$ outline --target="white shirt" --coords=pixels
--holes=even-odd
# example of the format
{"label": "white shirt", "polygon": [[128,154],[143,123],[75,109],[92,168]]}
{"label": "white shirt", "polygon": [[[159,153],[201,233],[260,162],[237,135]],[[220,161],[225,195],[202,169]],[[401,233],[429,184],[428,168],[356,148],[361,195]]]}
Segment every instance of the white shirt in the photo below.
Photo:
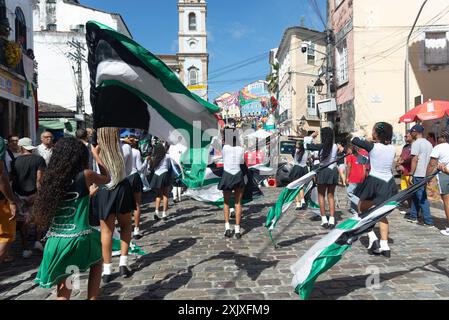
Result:
{"label": "white shirt", "polygon": [[132,170],[131,174],[138,173],[139,173],[144,169],[147,164],[147,160],[145,159],[146,160],[142,163],[141,159],[141,155],[139,150],[132,148]]}
{"label": "white shirt", "polygon": [[171,166],[171,160],[169,155],[167,153],[164,158],[158,166],[155,169],[154,175],[155,174],[159,176],[167,172]]}
{"label": "white shirt", "polygon": [[296,152],[295,155],[295,165],[302,166],[300,167],[305,167],[307,166],[307,162],[309,154],[310,153],[306,150],[305,150],[303,155],[299,162],[298,161],[296,156]]}
{"label": "white shirt", "polygon": [[370,162],[370,176],[373,176],[388,182],[393,178],[393,174],[392,174],[394,162],[396,154],[395,147],[392,145],[385,145],[381,143],[374,143],[374,148],[369,152]]}
{"label": "white shirt", "polygon": [[[337,160],[338,148],[336,144],[333,144],[331,152],[329,156],[321,162],[321,166],[325,166],[332,162],[336,161]],[[337,166],[336,162],[328,167],[329,169],[333,169]],[[320,151],[323,152],[323,150]]]}
{"label": "white shirt", "polygon": [[33,153],[37,155],[39,155],[44,158],[45,161],[47,166],[49,165],[50,159],[52,155],[53,149],[51,148],[47,148],[44,144],[40,144],[34,151]]}
{"label": "white shirt", "polygon": [[432,152],[431,154],[431,158],[437,159],[439,164],[444,164],[445,166],[449,166],[449,143],[443,143],[434,147]]}
{"label": "white shirt", "polygon": [[132,174],[133,168],[133,161],[132,148],[129,144],[121,143],[121,147],[123,155],[125,162],[125,172],[126,176],[128,176]]}
{"label": "white shirt", "polygon": [[225,171],[230,174],[234,175],[240,172],[241,170],[240,165],[244,163],[244,148],[239,146],[233,147],[229,145],[225,145],[222,152],[223,156],[224,170]]}

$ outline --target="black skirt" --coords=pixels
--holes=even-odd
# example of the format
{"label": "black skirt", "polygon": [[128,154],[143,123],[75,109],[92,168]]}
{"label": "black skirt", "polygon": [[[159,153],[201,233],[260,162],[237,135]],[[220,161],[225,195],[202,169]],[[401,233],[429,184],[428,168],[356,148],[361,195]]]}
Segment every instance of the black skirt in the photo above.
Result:
{"label": "black skirt", "polygon": [[398,187],[395,182],[394,177],[388,182],[373,176],[368,176],[363,183],[359,184],[354,191],[354,195],[358,197],[361,201],[366,200],[373,201],[374,205],[379,205],[390,198],[398,193]]}
{"label": "black skirt", "polygon": [[241,170],[240,172],[234,175],[231,174],[223,170],[223,174],[220,181],[218,185],[218,189],[220,190],[227,191],[232,191],[232,190],[245,188],[247,179]]}
{"label": "black skirt", "polygon": [[101,220],[106,220],[110,214],[126,214],[136,210],[136,206],[133,192],[130,184],[128,180],[129,179],[125,179],[117,185],[115,189],[109,190],[104,187],[105,186],[100,187],[98,191],[93,200],[94,214],[97,217]]}
{"label": "black skirt", "polygon": [[339,175],[337,167],[333,168],[335,169],[326,168],[322,170],[317,173],[317,182],[316,180],[317,185],[338,185]]}
{"label": "black skirt", "polygon": [[137,172],[133,174],[127,177],[127,178],[130,183],[131,187],[133,193],[139,193],[143,191],[143,184],[139,174]]}
{"label": "black skirt", "polygon": [[150,186],[151,189],[158,189],[165,188],[170,186],[171,178],[171,176],[169,172],[166,172],[161,175],[154,174],[151,179]]}
{"label": "black skirt", "polygon": [[292,182],[302,177],[308,173],[309,171],[307,167],[308,166],[303,167],[298,165],[295,165],[292,169],[290,173],[289,177]]}

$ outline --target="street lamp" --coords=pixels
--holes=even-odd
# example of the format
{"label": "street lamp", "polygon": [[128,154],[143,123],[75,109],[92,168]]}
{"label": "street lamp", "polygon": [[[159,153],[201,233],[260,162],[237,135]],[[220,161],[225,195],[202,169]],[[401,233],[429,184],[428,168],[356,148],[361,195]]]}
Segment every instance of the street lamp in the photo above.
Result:
{"label": "street lamp", "polygon": [[324,87],[324,84],[320,78],[318,78],[314,85],[315,89],[317,92],[317,93],[321,95],[322,92]]}

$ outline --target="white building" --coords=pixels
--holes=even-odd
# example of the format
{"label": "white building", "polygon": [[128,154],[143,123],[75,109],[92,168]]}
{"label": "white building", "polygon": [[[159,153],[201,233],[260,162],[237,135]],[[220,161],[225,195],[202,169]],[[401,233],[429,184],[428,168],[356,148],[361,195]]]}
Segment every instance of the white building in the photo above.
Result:
{"label": "white building", "polygon": [[[27,136],[35,139],[36,113],[34,95],[35,91],[34,60],[28,56],[32,56],[33,44],[33,6],[36,1],[30,0],[0,0],[0,135],[4,137],[12,133],[17,134],[22,137]],[[4,47],[8,44],[16,43],[21,48],[22,58],[16,61],[18,64],[12,65],[7,63]]]}
{"label": "white building", "polygon": [[[92,113],[92,108],[90,102],[90,76],[87,61],[87,49],[85,35],[85,26],[88,21],[93,20],[104,24],[132,38],[129,30],[120,14],[110,13],[82,5],[78,0],[41,0],[36,3],[34,10],[34,30],[35,54],[39,64],[39,101],[43,103],[62,107],[74,112],[76,111],[77,91],[75,70],[77,70],[77,64],[69,58],[68,54],[76,51],[66,43],[73,40],[78,41],[84,46],[86,59],[82,64],[82,85],[84,92],[84,111],[87,115]],[[43,128],[54,129],[55,122],[40,119],[40,124]]]}

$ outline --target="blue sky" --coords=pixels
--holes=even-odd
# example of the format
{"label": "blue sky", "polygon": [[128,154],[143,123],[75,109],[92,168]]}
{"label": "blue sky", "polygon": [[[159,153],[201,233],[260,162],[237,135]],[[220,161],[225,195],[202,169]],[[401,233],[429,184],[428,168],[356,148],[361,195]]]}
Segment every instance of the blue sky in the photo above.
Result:
{"label": "blue sky", "polygon": [[[302,16],[306,27],[318,30],[324,30],[323,24],[318,16],[312,8],[312,0],[208,0],[208,14],[207,18],[208,38],[208,50],[210,55],[209,70],[210,77],[209,86],[209,98],[213,99],[222,93],[228,91],[232,92],[237,91],[250,82],[265,78],[269,70],[268,53],[270,49],[278,47],[285,29],[291,26],[299,25]],[[177,52],[178,16],[176,0],[80,0],[82,4],[110,12],[121,13],[133,35],[134,39],[155,54],[173,54]],[[253,58],[250,64],[232,71],[232,65],[249,59]],[[325,0],[316,0],[324,19],[326,13]]]}

